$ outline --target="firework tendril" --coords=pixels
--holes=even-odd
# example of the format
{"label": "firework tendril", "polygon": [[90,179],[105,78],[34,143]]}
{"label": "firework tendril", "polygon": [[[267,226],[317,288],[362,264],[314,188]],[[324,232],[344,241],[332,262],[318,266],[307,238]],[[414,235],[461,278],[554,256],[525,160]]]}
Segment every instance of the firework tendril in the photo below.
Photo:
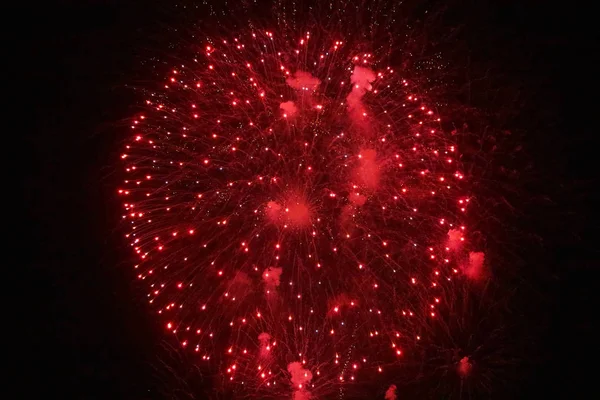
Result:
{"label": "firework tendril", "polygon": [[[131,135],[121,156],[126,178],[118,191],[123,201],[126,237],[138,260],[135,266],[137,277],[148,287],[147,300],[160,317],[167,332],[211,370],[244,395],[265,398],[287,396],[297,400],[319,398],[340,392],[420,358],[420,343],[427,341],[459,283],[481,280],[486,274],[484,253],[469,244],[469,178],[461,166],[459,148],[445,128],[442,113],[405,71],[386,64],[382,55],[365,51],[330,34],[250,30],[225,38],[204,41],[196,55],[166,69],[162,87],[146,91],[145,108],[131,120]],[[472,368],[468,357],[456,360],[457,375],[468,375]],[[387,384],[386,399],[396,399],[396,386]]]}

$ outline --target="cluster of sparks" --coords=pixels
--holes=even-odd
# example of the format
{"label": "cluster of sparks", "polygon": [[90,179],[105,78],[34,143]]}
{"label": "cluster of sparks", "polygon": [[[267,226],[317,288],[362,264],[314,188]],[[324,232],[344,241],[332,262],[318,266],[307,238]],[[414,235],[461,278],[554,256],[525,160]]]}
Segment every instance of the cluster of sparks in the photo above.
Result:
{"label": "cluster of sparks", "polygon": [[[466,222],[470,199],[456,144],[444,130],[442,118],[414,84],[370,53],[360,52],[339,38],[313,37],[308,31],[293,39],[258,31],[233,38],[209,41],[184,65],[172,65],[161,88],[147,92],[145,110],[132,118],[131,137],[122,157],[126,177],[118,192],[122,196],[127,239],[139,261],[135,266],[137,277],[148,286],[148,301],[160,316],[167,331],[228,382],[265,398],[287,393],[297,400],[320,397],[400,364],[435,322],[454,280],[478,278],[483,272],[483,253],[469,252]],[[470,366],[461,361],[459,372],[466,374]],[[395,386],[386,393],[386,398],[395,398]]]}

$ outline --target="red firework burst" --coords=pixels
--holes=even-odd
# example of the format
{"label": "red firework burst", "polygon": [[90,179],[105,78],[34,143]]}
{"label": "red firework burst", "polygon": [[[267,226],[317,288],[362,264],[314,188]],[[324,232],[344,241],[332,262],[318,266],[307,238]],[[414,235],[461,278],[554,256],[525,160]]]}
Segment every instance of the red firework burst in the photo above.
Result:
{"label": "red firework burst", "polygon": [[356,383],[369,374],[396,367],[431,328],[457,279],[481,279],[485,274],[483,253],[469,253],[465,218],[470,200],[456,145],[444,130],[438,112],[403,72],[385,64],[379,54],[362,51],[340,38],[308,32],[293,37],[275,32],[253,31],[227,39],[205,43],[198,54],[171,68],[161,89],[147,92],[145,111],[133,118],[131,140],[122,156],[127,176],[119,192],[122,196],[128,230],[126,237],[140,260],[135,269],[148,288],[148,301],[161,317],[168,332],[233,385],[241,384],[247,394],[275,397],[287,392],[297,399],[317,397]]}

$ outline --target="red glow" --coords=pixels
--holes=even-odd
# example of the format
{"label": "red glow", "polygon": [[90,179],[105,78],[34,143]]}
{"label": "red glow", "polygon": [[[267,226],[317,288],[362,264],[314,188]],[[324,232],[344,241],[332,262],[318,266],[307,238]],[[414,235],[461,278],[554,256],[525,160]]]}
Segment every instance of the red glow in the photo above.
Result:
{"label": "red glow", "polygon": [[468,181],[458,147],[440,125],[436,103],[419,94],[428,92],[401,77],[410,75],[383,65],[382,55],[349,48],[341,41],[304,32],[288,41],[270,32],[256,32],[202,46],[196,58],[166,72],[159,85],[170,84],[147,98],[145,115],[132,119],[133,133],[122,156],[125,178],[118,187],[128,231],[125,239],[137,258],[136,275],[147,287],[148,300],[181,346],[193,349],[195,356],[209,364],[238,384],[269,393],[264,398],[291,396],[300,400],[317,397],[320,386],[352,384],[370,373],[389,371],[414,355],[415,342],[435,331],[431,326],[443,319],[457,280],[478,281],[486,274],[484,256],[469,249],[473,242],[464,225],[476,201],[469,203]]}

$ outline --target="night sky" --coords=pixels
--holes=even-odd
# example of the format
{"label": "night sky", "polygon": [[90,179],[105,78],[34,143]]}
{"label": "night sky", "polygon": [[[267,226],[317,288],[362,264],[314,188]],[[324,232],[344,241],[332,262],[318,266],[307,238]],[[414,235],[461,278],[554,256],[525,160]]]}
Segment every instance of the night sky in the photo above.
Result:
{"label": "night sky", "polygon": [[[127,249],[119,235],[120,206],[115,191],[119,176],[118,157],[124,130],[121,122],[129,116],[137,97],[126,86],[136,74],[145,45],[144,33],[174,18],[167,6],[151,7],[141,1],[62,1],[30,9],[20,34],[18,63],[21,97],[25,99],[20,118],[28,129],[13,128],[12,136],[24,133],[26,144],[18,148],[6,147],[9,159],[17,151],[19,164],[9,168],[24,172],[21,183],[28,222],[17,224],[25,233],[25,247],[17,251],[26,259],[25,278],[18,282],[19,301],[8,306],[17,310],[18,320],[6,324],[19,335],[15,346],[23,350],[17,369],[22,381],[19,398],[35,396],[84,399],[161,399],[171,392],[173,384],[160,369],[161,360],[176,358],[168,348],[168,340],[143,301],[143,290],[135,284]],[[522,186],[526,196],[524,229],[535,246],[522,249],[535,302],[522,298],[521,308],[539,307],[540,318],[530,328],[541,332],[535,343],[536,353],[526,358],[526,374],[519,383],[524,398],[547,396],[560,391],[572,398],[595,391],[592,373],[596,360],[590,355],[594,349],[592,289],[597,283],[598,246],[593,243],[595,180],[597,149],[592,144],[596,129],[593,84],[597,74],[591,61],[595,53],[591,34],[593,27],[584,10],[568,10],[541,1],[494,7],[473,1],[476,7],[462,5],[456,19],[463,19],[474,60],[486,59],[524,94],[523,115],[517,122],[526,132],[522,144],[531,158],[534,178]],[[21,269],[17,262],[10,268]]]}

